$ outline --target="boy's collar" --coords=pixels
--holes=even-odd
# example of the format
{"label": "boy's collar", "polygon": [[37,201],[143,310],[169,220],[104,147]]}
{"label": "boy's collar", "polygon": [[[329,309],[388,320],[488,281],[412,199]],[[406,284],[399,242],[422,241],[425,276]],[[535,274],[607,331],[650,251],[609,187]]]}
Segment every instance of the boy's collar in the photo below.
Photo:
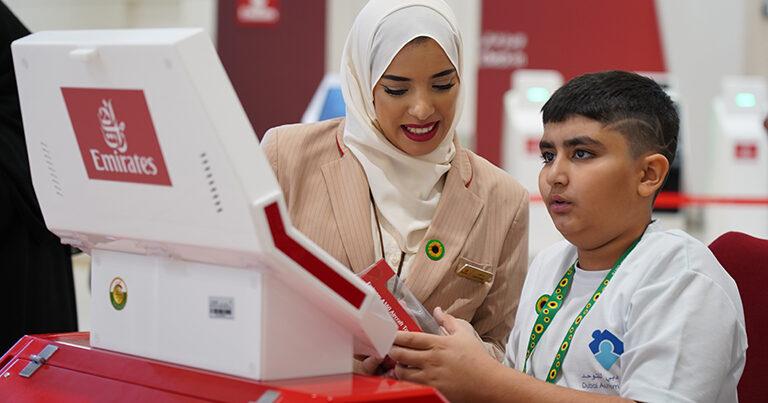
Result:
{"label": "boy's collar", "polygon": [[664,230],[664,227],[660,220],[656,219],[652,219],[645,232],[646,234],[654,232],[659,232]]}

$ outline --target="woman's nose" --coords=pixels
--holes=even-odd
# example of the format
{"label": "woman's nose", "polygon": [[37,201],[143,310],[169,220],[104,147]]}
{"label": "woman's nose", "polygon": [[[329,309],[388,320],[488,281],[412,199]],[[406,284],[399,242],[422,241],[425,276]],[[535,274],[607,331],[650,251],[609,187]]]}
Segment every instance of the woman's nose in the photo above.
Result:
{"label": "woman's nose", "polygon": [[435,108],[433,103],[430,97],[423,93],[421,94],[416,94],[413,104],[409,107],[409,113],[414,117],[422,121],[427,119],[435,112]]}

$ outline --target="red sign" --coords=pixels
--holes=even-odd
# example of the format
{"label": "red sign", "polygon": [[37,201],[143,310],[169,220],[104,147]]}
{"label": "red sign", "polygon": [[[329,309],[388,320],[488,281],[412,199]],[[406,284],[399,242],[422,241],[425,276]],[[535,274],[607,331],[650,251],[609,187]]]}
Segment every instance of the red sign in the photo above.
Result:
{"label": "red sign", "polygon": [[77,88],[61,88],[72,125],[89,179],[94,179],[171,186],[171,182],[169,177],[143,91],[135,90]]}
{"label": "red sign", "polygon": [[749,143],[736,143],[734,149],[734,155],[737,160],[742,160],[744,159],[753,160],[757,159],[758,155],[758,147],[756,143],[751,142]]}
{"label": "red sign", "polygon": [[539,154],[540,152],[540,146],[539,148],[540,138],[538,137],[530,137],[527,139],[526,146],[526,150],[528,154]]}
{"label": "red sign", "polygon": [[280,18],[279,0],[238,0],[236,10],[237,22],[242,25],[276,25]]}
{"label": "red sign", "polygon": [[510,76],[516,69],[547,69],[559,71],[566,80],[583,73],[615,69],[649,72],[661,72],[666,71],[654,0],[621,1],[603,0],[570,1],[566,0],[539,1],[519,0],[483,0],[479,57],[476,129],[476,152],[491,162],[501,166],[502,135],[504,94],[510,87]]}
{"label": "red sign", "polygon": [[369,284],[376,290],[391,316],[401,331],[414,331],[421,332],[422,330],[418,324],[398,301],[395,296],[387,287],[387,283],[395,274],[391,267],[388,265],[384,259],[381,259],[363,273],[361,278]]}

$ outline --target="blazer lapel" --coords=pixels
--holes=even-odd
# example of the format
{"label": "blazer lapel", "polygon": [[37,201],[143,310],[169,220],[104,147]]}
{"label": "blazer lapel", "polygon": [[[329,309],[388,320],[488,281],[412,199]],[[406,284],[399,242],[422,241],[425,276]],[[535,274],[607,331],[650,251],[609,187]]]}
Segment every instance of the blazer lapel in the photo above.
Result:
{"label": "blazer lapel", "polygon": [[344,130],[340,128],[337,134],[337,143],[341,157],[337,160],[333,161],[322,166],[322,172],[331,202],[333,212],[340,234],[343,246],[353,271],[358,273],[370,266],[374,261],[374,253],[371,218],[371,206],[367,179],[362,168],[352,154],[343,144],[340,137]]}
{"label": "blazer lapel", "polygon": [[[410,275],[406,278],[405,283],[415,296],[421,301],[425,301],[452,267],[459,257],[464,244],[484,205],[483,201],[468,189],[472,179],[472,173],[467,154],[457,144],[457,154],[447,175],[441,198],[434,217],[411,266]],[[431,240],[438,240],[444,245],[444,255],[438,260],[433,260],[428,257],[425,250],[427,243]]]}

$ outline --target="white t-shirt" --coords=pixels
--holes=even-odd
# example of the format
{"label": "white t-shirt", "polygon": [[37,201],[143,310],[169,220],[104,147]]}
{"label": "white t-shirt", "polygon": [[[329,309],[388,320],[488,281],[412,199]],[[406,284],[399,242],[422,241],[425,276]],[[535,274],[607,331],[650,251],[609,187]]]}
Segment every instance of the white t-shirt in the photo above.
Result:
{"label": "white t-shirt", "polygon": [[[738,381],[744,368],[747,343],[742,304],[736,285],[705,245],[680,230],[663,231],[658,223],[652,223],[637,246],[626,258],[576,331],[556,384],[593,393],[616,395],[643,402],[736,402]],[[523,289],[514,327],[509,338],[506,351],[506,364],[522,371],[532,328],[537,319],[536,302],[543,294],[550,294],[577,256],[576,248],[564,240],[539,253],[531,265]],[[569,294],[533,352],[528,364],[527,373],[543,381],[570,326],[609,271],[576,271]]]}

